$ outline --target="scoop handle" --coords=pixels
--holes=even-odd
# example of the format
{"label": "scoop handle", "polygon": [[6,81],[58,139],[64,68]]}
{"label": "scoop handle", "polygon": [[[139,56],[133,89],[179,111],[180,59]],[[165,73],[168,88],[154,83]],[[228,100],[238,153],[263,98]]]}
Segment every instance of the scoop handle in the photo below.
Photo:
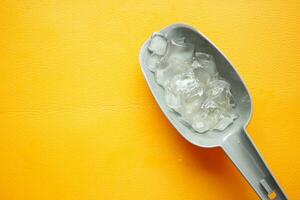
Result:
{"label": "scoop handle", "polygon": [[226,138],[221,146],[222,148],[248,182],[256,192],[262,200],[286,200],[288,199],[283,190],[271,172],[258,151],[251,139],[247,134],[246,130],[242,129],[241,131],[236,134],[232,134]]}

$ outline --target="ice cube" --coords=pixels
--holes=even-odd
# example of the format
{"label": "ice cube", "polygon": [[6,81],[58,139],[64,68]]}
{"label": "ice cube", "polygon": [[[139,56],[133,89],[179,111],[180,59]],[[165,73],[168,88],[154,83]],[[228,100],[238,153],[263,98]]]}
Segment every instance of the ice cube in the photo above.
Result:
{"label": "ice cube", "polygon": [[192,64],[192,68],[196,68],[201,67],[200,63],[196,60],[193,60]]}
{"label": "ice cube", "polygon": [[219,108],[217,108],[213,110],[208,110],[207,116],[206,119],[206,123],[210,130],[216,129],[215,128],[216,126],[219,121],[224,118],[222,113]]}
{"label": "ice cube", "polygon": [[240,116],[232,110],[230,114],[229,114],[232,119],[236,119]]}
{"label": "ice cube", "polygon": [[199,85],[199,82],[196,80],[192,71],[188,71],[190,72],[178,74],[174,76],[170,85],[172,89],[173,89],[179,93],[184,93],[188,95],[192,93],[194,89],[195,90]]}
{"label": "ice cube", "polygon": [[229,117],[225,117],[221,119],[220,119],[216,125],[215,125],[214,129],[222,131],[223,130],[233,122],[233,118]]}
{"label": "ice cube", "polygon": [[[192,71],[188,71],[188,72],[175,75],[172,79],[168,84],[165,91],[169,91],[173,94],[178,98],[180,98],[180,103],[183,108],[181,112],[182,116],[186,119],[189,118],[192,113],[196,111],[200,107],[203,100],[202,96],[204,95],[203,87],[195,77],[194,73]],[[174,96],[168,95],[172,97]],[[179,102],[179,99],[178,101],[175,102]]]}
{"label": "ice cube", "polygon": [[220,107],[219,106],[216,102],[208,97],[203,101],[203,102],[201,106],[201,113],[207,117],[204,118],[207,118],[209,125],[210,129],[212,125],[216,123],[217,118],[216,114],[218,114],[220,113],[219,110]]}
{"label": "ice cube", "polygon": [[[195,93],[198,91],[195,91],[197,88],[199,84],[192,74],[192,72],[188,73],[181,73],[174,76],[173,76],[171,80],[167,81],[167,83],[165,87],[166,97],[167,104],[173,105],[169,107],[171,107],[176,110],[178,104],[180,104],[180,106],[182,106],[182,102],[190,95],[194,95],[191,93]],[[176,104],[175,108],[174,108],[173,104]]]}
{"label": "ice cube", "polygon": [[181,98],[180,99],[180,94],[177,94],[168,87],[166,87],[165,90],[165,99],[167,106],[176,111],[179,112],[181,107],[182,107]]}
{"label": "ice cube", "polygon": [[163,34],[159,33],[154,33],[151,38],[149,46],[148,45],[148,50],[157,55],[159,55],[161,56],[165,54],[168,46],[168,40]]}
{"label": "ice cube", "polygon": [[192,62],[193,67],[198,67],[202,68],[206,71],[212,76],[213,76],[217,73],[216,66],[213,56],[210,55],[202,52],[195,52],[195,55],[193,63]]}
{"label": "ice cube", "polygon": [[176,43],[175,41],[171,40],[165,56],[164,57],[165,61],[168,63],[175,59],[178,61],[176,62],[191,62],[192,59],[194,54],[194,45],[187,43]]}
{"label": "ice cube", "polygon": [[217,108],[218,108],[218,107],[217,103],[213,100],[209,98],[207,98],[203,103],[201,107],[202,109],[207,110],[213,110]]}
{"label": "ice cube", "polygon": [[218,104],[222,105],[222,107],[226,108],[230,108],[233,106],[231,102],[232,94],[231,96],[230,88],[230,84],[225,81],[221,80],[216,80],[209,82],[209,83],[207,87],[206,94],[209,98],[214,99]]}
{"label": "ice cube", "polygon": [[160,62],[161,58],[162,57],[156,54],[152,53],[147,59],[146,61],[146,65],[150,71],[151,70],[153,72],[155,72]]}
{"label": "ice cube", "polygon": [[208,86],[207,91],[207,95],[213,97],[215,97],[219,95],[224,91],[230,89],[230,84],[228,82],[221,80],[216,80],[209,82],[207,86]]}
{"label": "ice cube", "polygon": [[[157,83],[165,87],[175,75],[182,73],[188,69],[189,67],[186,63],[178,61],[177,59],[173,59],[169,62],[171,63],[165,64],[164,60],[163,63],[160,65],[164,66],[165,68],[162,67],[157,69],[156,72],[156,77]],[[168,67],[165,67],[166,65]]]}
{"label": "ice cube", "polygon": [[200,68],[194,68],[193,71],[195,75],[195,76],[198,80],[204,84],[207,84],[212,78],[212,77],[207,71],[202,68],[198,67]]}
{"label": "ice cube", "polygon": [[196,121],[192,123],[192,125],[193,129],[200,133],[203,133],[207,131],[208,129],[209,131],[209,127],[204,123],[206,122],[200,121]]}
{"label": "ice cube", "polygon": [[187,72],[176,75],[169,83],[167,87],[172,92],[180,97],[180,101],[182,109],[181,110],[181,114],[184,120],[188,122],[191,120],[189,119],[193,112],[195,112],[201,106],[203,93],[203,87],[195,77],[193,71],[189,70]]}
{"label": "ice cube", "polygon": [[200,133],[202,133],[210,129],[209,128],[207,125],[207,123],[205,119],[201,113],[196,113],[195,115],[194,113],[191,124],[194,130],[195,130]]}
{"label": "ice cube", "polygon": [[199,98],[194,98],[193,100],[185,99],[186,100],[182,102],[182,108],[183,106],[182,113],[181,113],[184,120],[190,123],[192,123],[193,115],[198,112],[200,111],[201,106],[202,102],[201,97],[200,95]]}

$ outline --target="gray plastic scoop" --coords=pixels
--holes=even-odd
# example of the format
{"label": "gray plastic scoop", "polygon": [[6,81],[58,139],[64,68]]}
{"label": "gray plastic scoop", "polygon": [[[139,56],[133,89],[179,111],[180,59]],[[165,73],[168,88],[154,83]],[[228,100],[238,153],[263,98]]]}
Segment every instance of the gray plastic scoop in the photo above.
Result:
{"label": "gray plastic scoop", "polygon": [[231,90],[236,106],[235,108],[240,117],[223,131],[209,131],[203,134],[197,133],[193,129],[182,123],[176,113],[172,112],[165,103],[164,98],[164,89],[156,83],[154,74],[148,69],[145,62],[150,55],[148,50],[149,40],[142,46],[140,54],[140,63],[146,80],[152,93],[162,110],[169,120],[184,138],[196,146],[209,148],[214,147],[221,147],[253,188],[261,199],[266,200],[270,199],[283,200],[288,199],[283,190],[269,169],[247,133],[245,129],[250,119],[252,112],[252,104],[250,95],[244,83],[233,66],[220,50],[201,33],[188,25],[178,24],[174,24],[163,29],[159,32],[166,35],[169,39],[176,40],[181,38],[185,38],[187,43],[191,43],[195,45],[196,51],[205,52],[212,55],[215,59],[219,74],[231,84]]}

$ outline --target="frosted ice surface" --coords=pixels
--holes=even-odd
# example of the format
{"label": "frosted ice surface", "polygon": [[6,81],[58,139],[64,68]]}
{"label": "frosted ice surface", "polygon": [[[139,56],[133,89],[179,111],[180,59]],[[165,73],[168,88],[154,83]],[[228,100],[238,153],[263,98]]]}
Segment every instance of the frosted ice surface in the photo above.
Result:
{"label": "frosted ice surface", "polygon": [[215,60],[212,55],[202,52],[196,52],[193,44],[186,43],[185,38],[176,39],[175,41],[167,39],[164,35],[157,33],[152,36],[148,49],[151,54],[146,64],[149,69],[155,73],[157,83],[163,87],[165,92],[165,101],[167,106],[178,113],[183,120],[190,124],[193,129],[199,133],[203,133],[209,130],[223,130],[231,124],[238,116],[234,111],[232,102],[233,98],[230,89],[230,85],[226,80],[221,80],[217,73]]}

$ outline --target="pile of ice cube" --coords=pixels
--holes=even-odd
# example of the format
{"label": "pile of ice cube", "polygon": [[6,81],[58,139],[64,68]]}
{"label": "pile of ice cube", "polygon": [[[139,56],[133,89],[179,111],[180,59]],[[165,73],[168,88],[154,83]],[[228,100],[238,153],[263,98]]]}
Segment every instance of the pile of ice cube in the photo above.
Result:
{"label": "pile of ice cube", "polygon": [[213,56],[203,52],[195,52],[194,45],[185,41],[185,37],[177,40],[171,40],[161,33],[154,33],[148,46],[148,51],[152,54],[146,61],[147,66],[151,71],[155,73],[157,83],[163,87],[165,92],[165,101],[168,107],[179,114],[180,118],[189,124],[197,132],[202,133],[211,130],[223,130],[232,123],[238,116],[233,109],[234,106],[230,89],[230,84],[219,77],[216,69],[216,65]]}

